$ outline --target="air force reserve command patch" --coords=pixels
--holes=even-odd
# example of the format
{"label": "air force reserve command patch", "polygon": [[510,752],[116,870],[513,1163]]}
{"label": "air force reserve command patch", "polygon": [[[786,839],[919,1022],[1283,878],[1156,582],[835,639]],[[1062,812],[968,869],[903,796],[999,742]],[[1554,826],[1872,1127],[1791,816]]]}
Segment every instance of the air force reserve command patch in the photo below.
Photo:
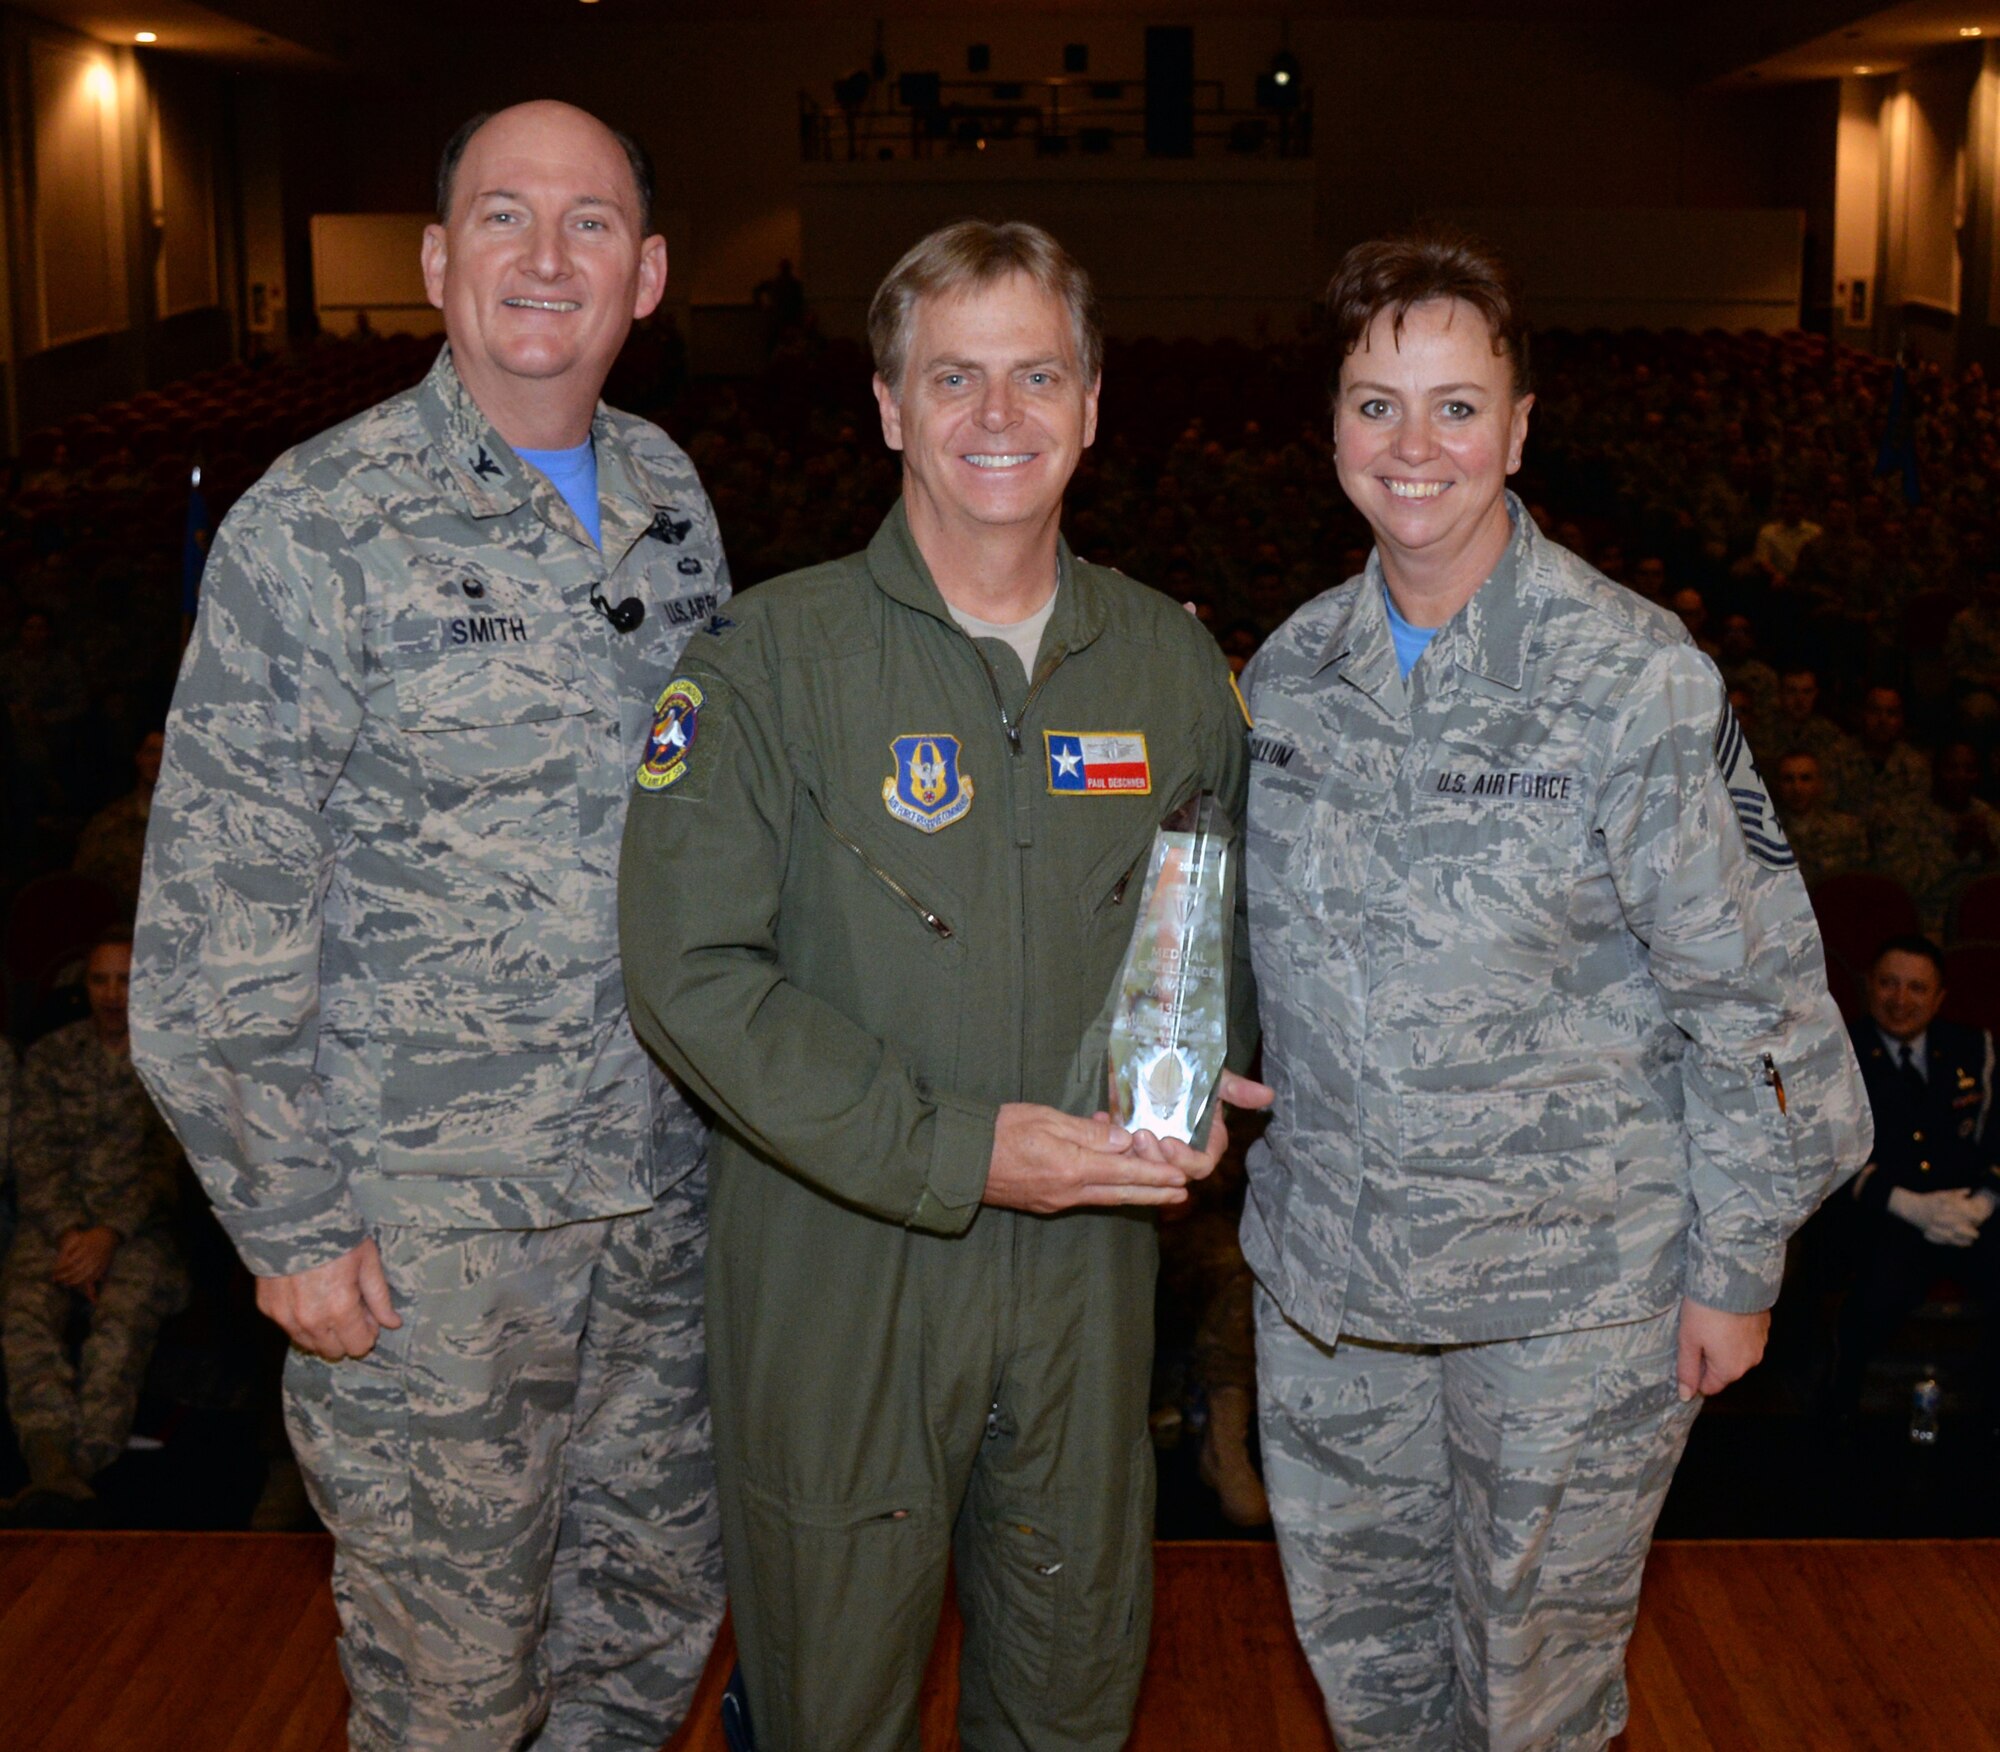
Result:
{"label": "air force reserve command patch", "polygon": [[974,790],[972,780],[958,769],[960,742],[955,736],[935,733],[919,733],[896,737],[890,744],[896,771],[883,781],[882,796],[886,808],[893,817],[924,832],[934,833],[964,817],[972,805]]}
{"label": "air force reserve command patch", "polygon": [[1764,867],[1781,870],[1796,868],[1797,858],[1790,848],[1733,707],[1725,701],[1715,737],[1715,757],[1731,799],[1751,858]]}
{"label": "air force reserve command patch", "polygon": [[1107,733],[1044,731],[1049,791],[1055,794],[1090,795],[1148,795],[1152,788],[1146,738],[1139,732]]}
{"label": "air force reserve command patch", "polygon": [[702,688],[689,678],[675,678],[663,691],[656,702],[653,724],[642,763],[636,776],[639,787],[649,791],[662,791],[678,783],[688,772],[688,759],[699,734],[704,695]]}

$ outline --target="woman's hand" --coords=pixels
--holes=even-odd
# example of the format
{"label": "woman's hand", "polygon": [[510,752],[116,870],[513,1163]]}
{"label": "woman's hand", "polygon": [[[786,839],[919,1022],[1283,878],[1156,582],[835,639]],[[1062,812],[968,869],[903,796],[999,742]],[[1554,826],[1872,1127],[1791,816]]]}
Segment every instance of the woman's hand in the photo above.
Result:
{"label": "woman's hand", "polygon": [[1747,1373],[1762,1358],[1769,1332],[1770,1312],[1747,1314],[1727,1313],[1684,1298],[1681,1304],[1677,1374],[1681,1401],[1712,1395]]}

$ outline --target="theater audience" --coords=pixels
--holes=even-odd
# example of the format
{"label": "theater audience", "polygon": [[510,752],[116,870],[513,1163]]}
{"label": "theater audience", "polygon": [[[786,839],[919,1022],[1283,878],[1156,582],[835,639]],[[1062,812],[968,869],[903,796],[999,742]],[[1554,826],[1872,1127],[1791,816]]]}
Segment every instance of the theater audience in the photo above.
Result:
{"label": "theater audience", "polygon": [[133,790],[99,810],[86,824],[79,837],[71,868],[78,874],[96,880],[130,906],[136,905],[151,799],[158,778],[164,745],[164,732],[154,728],[142,737],[132,759],[137,782]]}
{"label": "theater audience", "polygon": [[1820,690],[1817,672],[1806,666],[1787,668],[1779,678],[1778,711],[1763,728],[1763,741],[1753,745],[1761,763],[1772,763],[1793,752],[1808,753],[1817,760],[1827,802],[1846,802],[1839,794],[1839,778],[1853,747],[1853,740],[1819,710]]}
{"label": "theater audience", "polygon": [[[1914,362],[1907,371],[1922,473],[1921,505],[1875,474],[1893,367],[1815,336],[1663,332],[1537,335],[1538,406],[1520,490],[1537,523],[1684,620],[1719,663],[1808,881],[1870,867],[1907,887],[1928,930],[1949,927],[1958,891],[1995,865],[2000,775],[2000,405],[1982,376]],[[136,436],[179,410],[207,435],[210,521],[284,446],[423,376],[436,342],[376,335],[225,369],[123,409],[106,409],[24,442],[17,493],[0,499],[0,702],[5,815],[0,901],[36,875],[72,867],[129,897],[135,884],[156,723],[175,667],[188,458]],[[1122,385],[1072,486],[1066,522],[1077,550],[1192,602],[1237,665],[1301,602],[1364,567],[1368,538],[1338,490],[1326,444],[1325,346],[1305,335],[1268,343],[1113,341],[1107,374]],[[739,587],[864,543],[898,490],[893,456],[879,445],[864,353],[791,316],[796,282],[770,288],[776,353],[760,376],[690,380],[683,338],[662,319],[621,363],[611,399],[664,418],[698,462],[719,511]],[[1928,594],[1926,644],[1907,605]],[[138,786],[118,797],[135,743]]]}
{"label": "theater audience", "polygon": [[4,1346],[8,1408],[30,1481],[7,1505],[17,1516],[92,1499],[91,1479],[123,1452],[159,1324],[186,1301],[187,1276],[171,1229],[179,1155],[132,1069],[125,1021],[132,938],[122,929],[105,934],[90,952],[85,975],[90,1014],[35,1043],[26,1055],[13,1134],[20,1224],[0,1273],[0,1346]]}
{"label": "theater audience", "polygon": [[1888,855],[1931,794],[1931,759],[1904,739],[1905,719],[1901,693],[1893,687],[1879,686],[1868,689],[1862,703],[1859,738],[1850,740],[1839,756],[1832,785],[1842,807],[1861,818],[1869,832],[1871,847],[1878,861]]}
{"label": "theater audience", "polygon": [[1823,771],[1816,756],[1802,751],[1780,757],[1773,779],[1773,789],[1781,823],[1809,890],[1831,876],[1864,870],[1870,864],[1867,830],[1858,818],[1825,803]]}

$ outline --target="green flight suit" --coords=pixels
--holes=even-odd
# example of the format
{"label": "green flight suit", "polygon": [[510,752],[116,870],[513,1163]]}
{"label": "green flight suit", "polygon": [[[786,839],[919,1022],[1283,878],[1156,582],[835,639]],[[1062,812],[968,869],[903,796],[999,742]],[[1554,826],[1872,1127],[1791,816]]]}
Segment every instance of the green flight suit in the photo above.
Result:
{"label": "green flight suit", "polygon": [[[712,1152],[708,1338],[730,1593],[760,1752],[917,1748],[917,1694],[953,1549],[967,1627],[960,1723],[966,1747],[1114,1748],[1124,1744],[1148,1639],[1153,1468],[1145,1429],[1156,1246],[1147,1214],[1094,1209],[1043,1219],[980,1206],[1000,1104],[1028,1100],[1086,1115],[1100,1108],[1108,1006],[1157,823],[1187,796],[1211,790],[1239,824],[1246,782],[1245,726],[1222,658],[1206,632],[1167,597],[1061,551],[1059,591],[1031,686],[1004,644],[968,638],[931,581],[899,505],[864,553],[758,587],[694,638],[665,694],[628,822],[621,877],[622,949],[636,1031],[721,1117]],[[1123,790],[1078,790],[1069,732],[1144,736],[1143,776],[1122,768]],[[1231,1061],[1241,1066],[1255,1032],[1244,935],[1237,930]]]}

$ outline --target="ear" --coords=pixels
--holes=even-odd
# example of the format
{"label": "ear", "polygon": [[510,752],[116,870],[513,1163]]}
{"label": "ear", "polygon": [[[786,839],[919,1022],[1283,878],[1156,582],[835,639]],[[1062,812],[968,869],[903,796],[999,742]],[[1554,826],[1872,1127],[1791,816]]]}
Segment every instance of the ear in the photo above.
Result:
{"label": "ear", "polygon": [[1101,371],[1091,384],[1084,399],[1084,427],[1081,446],[1086,449],[1093,446],[1097,432],[1101,382]]}
{"label": "ear", "polygon": [[1511,476],[1521,468],[1523,450],[1529,427],[1529,416],[1535,401],[1533,393],[1516,398],[1510,418],[1508,458],[1506,472]]}
{"label": "ear", "polygon": [[644,238],[640,249],[636,295],[633,316],[635,321],[642,321],[653,313],[661,301],[668,281],[668,258],[666,241],[662,235],[656,234]]}
{"label": "ear", "polygon": [[433,223],[426,226],[423,234],[420,259],[427,299],[431,305],[442,310],[444,306],[444,290],[448,251],[447,230],[442,224]]}
{"label": "ear", "polygon": [[904,447],[899,403],[896,396],[878,372],[873,378],[872,385],[877,400],[885,444],[892,450],[900,452]]}

